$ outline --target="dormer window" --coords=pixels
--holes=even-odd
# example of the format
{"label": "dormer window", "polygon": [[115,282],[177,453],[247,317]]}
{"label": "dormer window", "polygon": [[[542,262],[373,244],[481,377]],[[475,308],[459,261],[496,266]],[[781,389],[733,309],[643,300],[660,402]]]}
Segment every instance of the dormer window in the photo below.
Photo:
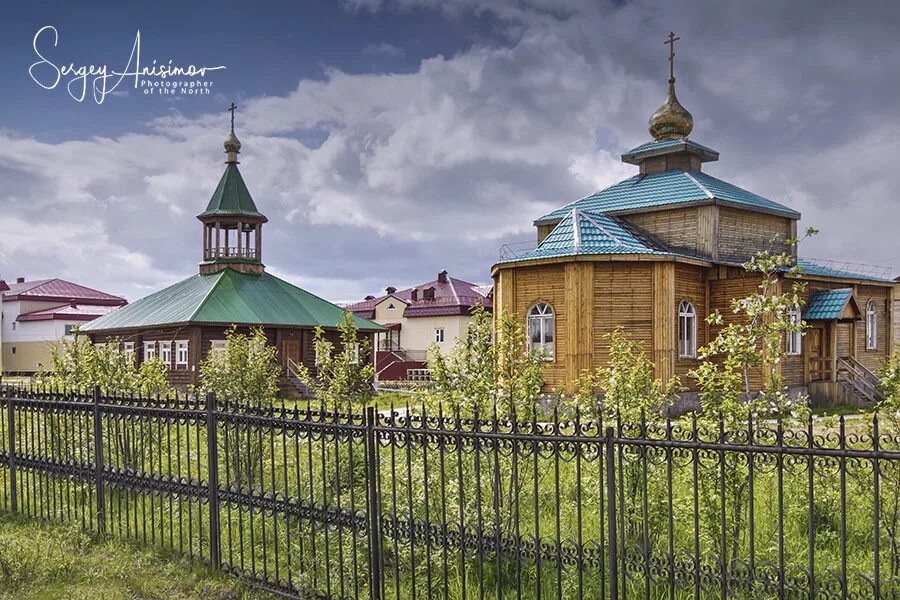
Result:
{"label": "dormer window", "polygon": [[434,300],[435,298],[435,289],[434,287],[430,287],[423,290],[423,299],[427,301],[430,300]]}

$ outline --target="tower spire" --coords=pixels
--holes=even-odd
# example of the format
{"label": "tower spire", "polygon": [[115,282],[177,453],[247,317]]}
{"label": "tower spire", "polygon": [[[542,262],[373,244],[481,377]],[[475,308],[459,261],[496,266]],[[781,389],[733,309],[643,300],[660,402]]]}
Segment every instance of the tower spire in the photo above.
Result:
{"label": "tower spire", "polygon": [[238,164],[237,156],[240,152],[241,147],[241,143],[236,136],[234,132],[234,125],[235,111],[238,107],[232,102],[228,110],[231,114],[231,127],[229,135],[224,142],[224,146],[227,157],[226,163],[231,163]]}
{"label": "tower spire", "polygon": [[675,54],[674,48],[675,42],[681,40],[671,31],[664,43],[669,46],[669,53],[670,73],[668,81],[668,94],[666,102],[649,118],[649,130],[654,139],[658,141],[673,139],[686,139],[692,130],[693,124],[693,116],[678,102],[675,92],[674,60]]}

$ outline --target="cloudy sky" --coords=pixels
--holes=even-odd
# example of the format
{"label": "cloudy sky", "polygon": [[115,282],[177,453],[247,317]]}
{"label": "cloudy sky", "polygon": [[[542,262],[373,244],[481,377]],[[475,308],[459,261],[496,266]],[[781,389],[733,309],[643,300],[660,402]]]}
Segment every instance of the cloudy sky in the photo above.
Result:
{"label": "cloudy sky", "polygon": [[[618,159],[622,152],[648,140],[647,118],[664,99],[667,70],[665,36],[672,29],[680,35],[676,63],[679,99],[696,117],[692,139],[721,151],[720,161],[703,167],[708,172],[803,212],[802,224],[823,231],[800,251],[808,256],[881,264],[900,272],[900,170],[896,159],[900,154],[900,2],[785,2],[542,0],[365,0],[252,3],[221,0],[207,3],[7,2],[0,24],[0,277],[62,277],[135,299],[197,271],[201,229],[194,216],[204,208],[223,170],[222,142],[228,130],[227,104],[238,103],[237,132],[244,145],[241,169],[259,208],[268,215],[263,256],[269,270],[329,299],[346,300],[427,280],[442,268],[470,281],[487,282],[501,244],[534,239],[533,218],[636,172]],[[202,96],[146,94],[127,80],[99,105],[90,95],[76,102],[80,82],[70,73],[50,88],[56,73],[38,58],[33,43],[39,28],[54,25],[58,38],[47,31],[36,42],[43,57],[56,65],[125,67],[140,29],[141,61],[227,67],[207,74],[212,93]]]}

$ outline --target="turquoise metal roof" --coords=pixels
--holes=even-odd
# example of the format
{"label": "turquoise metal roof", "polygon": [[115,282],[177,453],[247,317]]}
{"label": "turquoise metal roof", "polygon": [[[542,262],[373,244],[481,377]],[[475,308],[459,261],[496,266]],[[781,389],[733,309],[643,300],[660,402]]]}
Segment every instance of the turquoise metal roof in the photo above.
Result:
{"label": "turquoise metal roof", "polygon": [[670,253],[661,248],[629,226],[623,220],[603,214],[584,211],[576,208],[571,210],[542,242],[533,250],[504,262],[512,262],[580,255],[645,254],[669,255]]}
{"label": "turquoise metal roof", "polygon": [[803,320],[831,320],[840,319],[846,305],[852,295],[852,289],[848,288],[837,289],[824,291],[819,291],[812,294],[806,307],[803,313]]}
{"label": "turquoise metal roof", "polygon": [[[240,273],[232,269],[225,269],[214,274],[193,276],[88,323],[80,330],[89,332],[110,330],[142,328],[191,323],[259,325],[302,327],[338,327],[346,311],[331,303],[268,273],[257,275]],[[372,331],[384,330],[380,325],[354,315],[354,320],[360,329]]]}
{"label": "turquoise metal roof", "polygon": [[718,201],[740,207],[776,213],[799,220],[799,213],[784,206],[704,173],[695,171],[668,170],[664,172],[642,175],[637,175],[540,217],[537,222],[561,220],[573,208],[599,213],[605,213]]}
{"label": "turquoise metal roof", "polygon": [[801,275],[807,275],[871,281],[891,283],[892,279],[867,274],[838,269],[823,265],[809,259],[799,258],[797,263],[801,270]]}
{"label": "turquoise metal roof", "polygon": [[266,218],[259,212],[235,162],[229,162],[223,175],[206,208],[206,210],[197,217],[218,216],[247,216],[265,220]]}
{"label": "turquoise metal roof", "polygon": [[639,162],[645,157],[660,154],[667,154],[672,152],[685,151],[698,155],[705,161],[718,160],[719,152],[691,140],[677,139],[673,140],[651,141],[634,148],[628,151],[622,155],[622,161],[634,164]]}

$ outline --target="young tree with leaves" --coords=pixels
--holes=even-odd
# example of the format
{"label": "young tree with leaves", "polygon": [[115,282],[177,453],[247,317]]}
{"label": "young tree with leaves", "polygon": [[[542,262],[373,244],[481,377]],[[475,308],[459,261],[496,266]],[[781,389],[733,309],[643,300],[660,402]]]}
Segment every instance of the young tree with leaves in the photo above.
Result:
{"label": "young tree with leaves", "polygon": [[[805,397],[789,395],[779,368],[787,355],[787,336],[805,331],[805,324],[796,320],[793,312],[804,303],[805,284],[795,281],[785,290],[789,275],[798,275],[802,272],[791,252],[777,253],[766,251],[758,253],[743,266],[747,272],[761,277],[756,293],[731,301],[731,315],[727,320],[718,310],[706,319],[709,323],[720,328],[716,337],[698,351],[701,364],[689,374],[698,382],[702,407],[696,418],[704,437],[719,437],[721,432],[745,431],[749,424],[761,418],[791,419],[796,423],[804,423],[809,414]],[[730,562],[736,559],[744,526],[743,511],[748,499],[748,472],[740,465],[738,453],[726,453],[717,465],[700,461],[701,476],[697,486],[702,499],[701,515],[712,540],[722,555],[720,526],[719,485],[723,480],[733,515],[724,533],[730,557],[721,557]],[[795,248],[800,240],[792,239],[786,242],[788,248]],[[818,232],[810,227],[804,237],[814,236]],[[755,374],[760,384],[754,387]]]}
{"label": "young tree with leaves", "polygon": [[234,325],[226,331],[226,341],[224,349],[209,352],[206,358],[200,363],[200,378],[203,391],[214,392],[219,400],[257,409],[270,407],[278,394],[278,383],[282,370],[278,362],[276,347],[269,345],[263,328],[253,328],[249,334],[239,333]]}
{"label": "young tree with leaves", "polygon": [[340,339],[340,348],[326,338],[324,331],[320,326],[316,329],[314,337],[316,368],[314,372],[304,365],[298,365],[298,376],[307,387],[312,396],[318,400],[324,407],[346,407],[358,410],[365,406],[372,397],[375,367],[366,357],[370,355],[371,347],[370,341],[360,337],[358,328],[351,312],[346,312],[339,327]]}
{"label": "young tree with leaves", "polygon": [[543,380],[544,357],[540,352],[528,348],[524,326],[508,314],[499,313],[493,317],[481,305],[473,309],[472,318],[463,336],[456,340],[450,352],[444,354],[434,345],[427,351],[432,384],[426,397],[442,402],[448,409],[458,409],[468,416],[476,410],[484,417],[492,415],[495,406],[502,417],[510,417],[514,414],[521,418],[530,416],[540,397]]}
{"label": "young tree with leaves", "polygon": [[[199,366],[202,389],[205,393],[213,392],[220,403],[227,402],[232,411],[257,411],[271,408],[278,392],[278,382],[282,369],[278,362],[276,348],[268,344],[263,328],[254,328],[247,334],[238,332],[234,325],[226,333],[225,349],[211,351]],[[229,469],[230,480],[235,486],[253,485],[262,474],[263,448],[259,442],[250,439],[248,430],[235,425],[226,428],[218,438],[220,451]]]}

